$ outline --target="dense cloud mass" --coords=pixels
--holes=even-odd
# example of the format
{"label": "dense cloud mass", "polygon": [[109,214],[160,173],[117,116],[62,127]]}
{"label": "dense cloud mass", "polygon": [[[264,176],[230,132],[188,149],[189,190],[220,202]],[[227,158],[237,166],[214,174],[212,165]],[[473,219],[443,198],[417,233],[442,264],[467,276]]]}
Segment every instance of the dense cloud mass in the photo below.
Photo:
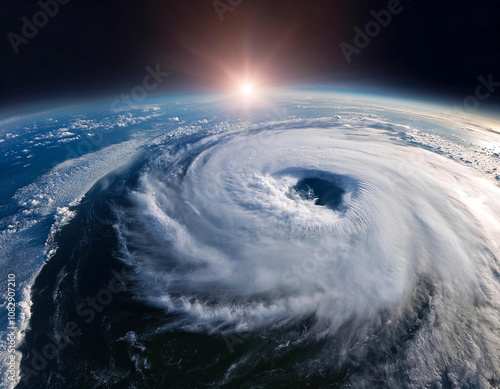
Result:
{"label": "dense cloud mass", "polygon": [[[470,168],[430,151],[408,145],[394,139],[394,131],[398,124],[349,113],[322,123],[322,127],[279,128],[208,137],[193,144],[167,146],[146,165],[137,188],[129,193],[135,207],[121,214],[120,236],[135,249],[127,255],[143,284],[154,285],[144,296],[148,301],[179,315],[163,329],[225,334],[274,328],[287,329],[310,318],[308,329],[288,340],[296,343],[321,341],[325,366],[333,347],[345,350],[335,364],[344,364],[343,358],[364,358],[373,343],[389,349],[416,316],[420,326],[412,342],[406,345],[397,362],[377,367],[390,376],[397,371],[416,385],[425,385],[440,379],[444,365],[455,383],[470,381],[487,386],[500,370],[499,355],[500,291],[498,282],[499,188]],[[318,205],[318,196],[339,196],[335,206]]]}

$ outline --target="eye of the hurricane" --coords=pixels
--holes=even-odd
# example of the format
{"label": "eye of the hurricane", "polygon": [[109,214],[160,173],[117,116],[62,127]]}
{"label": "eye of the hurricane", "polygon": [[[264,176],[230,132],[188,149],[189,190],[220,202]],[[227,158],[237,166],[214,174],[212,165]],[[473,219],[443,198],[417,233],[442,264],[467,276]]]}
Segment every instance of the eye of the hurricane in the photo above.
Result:
{"label": "eye of the hurricane", "polygon": [[319,178],[303,178],[295,186],[290,189],[295,192],[303,199],[313,201],[315,205],[324,206],[333,210],[338,210],[343,200],[343,195],[345,194],[345,190],[335,183],[330,181]]}

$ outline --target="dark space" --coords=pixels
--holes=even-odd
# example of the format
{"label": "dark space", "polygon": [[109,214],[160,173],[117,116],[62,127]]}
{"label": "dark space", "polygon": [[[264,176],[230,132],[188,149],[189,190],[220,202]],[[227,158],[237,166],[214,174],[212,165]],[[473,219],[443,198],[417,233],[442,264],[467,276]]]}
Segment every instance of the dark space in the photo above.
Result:
{"label": "dark space", "polygon": [[[63,100],[114,95],[136,84],[144,77],[147,66],[159,66],[171,76],[154,92],[161,94],[197,91],[224,91],[231,82],[230,74],[248,74],[261,80],[266,86],[321,85],[388,92],[395,91],[439,97],[448,97],[460,102],[479,85],[478,77],[500,79],[500,2],[495,0],[475,1],[397,1],[255,0],[99,1],[4,1],[1,24],[3,38],[1,67],[2,89],[0,104],[3,110],[44,100]],[[341,50],[341,44],[354,45],[357,29],[364,31],[376,14],[385,13],[391,6],[397,11],[379,31],[372,25],[374,36],[366,47],[351,55],[349,64]],[[23,25],[38,17],[36,31],[24,30],[33,37],[23,37]],[[500,93],[492,93],[486,103],[490,104],[500,100]],[[40,15],[43,3],[53,16]]]}

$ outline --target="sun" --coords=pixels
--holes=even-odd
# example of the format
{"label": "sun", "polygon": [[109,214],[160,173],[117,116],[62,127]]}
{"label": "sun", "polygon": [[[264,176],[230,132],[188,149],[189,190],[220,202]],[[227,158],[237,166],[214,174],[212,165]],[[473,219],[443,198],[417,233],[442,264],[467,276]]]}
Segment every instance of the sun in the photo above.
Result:
{"label": "sun", "polygon": [[241,85],[241,89],[240,89],[242,94],[248,96],[253,95],[255,92],[254,86],[250,83],[245,83]]}

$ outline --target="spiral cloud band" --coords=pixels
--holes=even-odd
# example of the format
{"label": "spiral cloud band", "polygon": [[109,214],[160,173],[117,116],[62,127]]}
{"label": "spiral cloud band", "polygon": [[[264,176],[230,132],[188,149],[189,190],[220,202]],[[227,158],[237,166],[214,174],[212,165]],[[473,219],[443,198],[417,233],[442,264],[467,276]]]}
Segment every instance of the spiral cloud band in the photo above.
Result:
{"label": "spiral cloud band", "polygon": [[[211,136],[192,144],[167,146],[155,155],[142,171],[138,188],[129,193],[135,207],[125,213],[118,210],[120,235],[126,246],[134,248],[126,254],[141,281],[155,286],[140,294],[148,301],[176,315],[164,329],[225,335],[267,329],[287,330],[305,322],[305,331],[282,336],[295,344],[319,342],[322,363],[337,366],[367,357],[373,348],[382,347],[400,355],[397,361],[377,364],[389,376],[398,371],[417,386],[438,380],[443,373],[437,366],[447,366],[450,381],[458,383],[473,381],[487,386],[500,383],[500,293],[499,240],[500,190],[493,182],[472,169],[436,153],[409,145],[394,135],[395,123],[354,122],[349,115],[317,127],[266,129]],[[365,382],[361,373],[358,384]]]}

